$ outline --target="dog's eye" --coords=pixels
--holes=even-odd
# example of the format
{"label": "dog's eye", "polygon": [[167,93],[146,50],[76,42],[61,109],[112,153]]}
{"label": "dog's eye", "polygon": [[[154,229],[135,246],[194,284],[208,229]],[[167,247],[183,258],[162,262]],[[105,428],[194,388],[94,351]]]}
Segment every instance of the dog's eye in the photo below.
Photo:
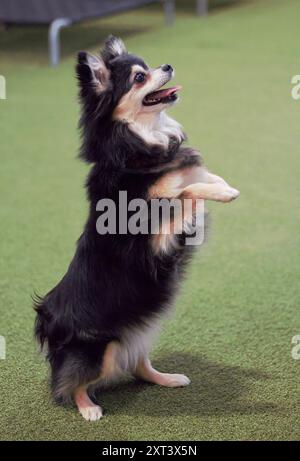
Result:
{"label": "dog's eye", "polygon": [[139,83],[143,83],[145,81],[145,77],[146,77],[144,73],[140,72],[138,72],[135,76],[134,78],[135,82]]}

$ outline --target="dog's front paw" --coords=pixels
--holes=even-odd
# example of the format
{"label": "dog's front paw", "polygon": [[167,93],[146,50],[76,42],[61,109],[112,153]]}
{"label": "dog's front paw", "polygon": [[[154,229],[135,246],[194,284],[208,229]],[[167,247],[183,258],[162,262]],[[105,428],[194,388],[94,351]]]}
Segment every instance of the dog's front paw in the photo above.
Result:
{"label": "dog's front paw", "polygon": [[189,385],[191,381],[188,377],[182,374],[163,374],[163,382],[160,384],[167,387],[175,387],[173,388],[179,387],[183,387]]}
{"label": "dog's front paw", "polygon": [[240,194],[240,193],[238,190],[231,187],[230,186],[226,187],[223,186],[220,190],[216,195],[216,200],[226,203],[227,202],[231,202],[231,201],[236,199]]}
{"label": "dog's front paw", "polygon": [[101,407],[97,405],[93,406],[84,407],[79,408],[79,411],[85,420],[90,421],[96,421],[100,419],[103,415],[103,413]]}

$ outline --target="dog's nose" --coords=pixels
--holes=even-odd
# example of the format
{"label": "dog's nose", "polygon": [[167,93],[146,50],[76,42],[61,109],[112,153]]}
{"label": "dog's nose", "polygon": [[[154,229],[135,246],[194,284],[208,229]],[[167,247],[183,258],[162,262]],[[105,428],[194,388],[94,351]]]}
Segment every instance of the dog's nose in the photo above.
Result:
{"label": "dog's nose", "polygon": [[165,64],[161,66],[161,69],[166,72],[172,72],[173,70],[172,66],[168,64]]}

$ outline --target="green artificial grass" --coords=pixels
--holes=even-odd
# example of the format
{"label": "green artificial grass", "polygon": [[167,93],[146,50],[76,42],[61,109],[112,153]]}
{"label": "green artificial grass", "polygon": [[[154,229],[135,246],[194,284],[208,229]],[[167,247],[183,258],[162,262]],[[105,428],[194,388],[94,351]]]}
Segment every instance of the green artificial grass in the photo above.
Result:
{"label": "green artificial grass", "polygon": [[[300,439],[299,398],[300,362],[291,357],[291,338],[300,332],[299,300],[300,296],[299,137],[300,102],[291,99],[291,76],[300,73],[298,40],[300,5],[298,0],[264,0],[244,2],[216,10],[205,20],[195,17],[190,9],[179,11],[174,27],[164,28],[160,9],[152,8],[78,26],[63,32],[63,62],[57,69],[47,67],[45,28],[0,30],[0,73],[7,78],[7,100],[0,100],[0,187],[1,191],[0,333],[7,341],[7,358],[0,361],[0,439],[19,440],[55,439],[59,440],[204,439]],[[172,317],[168,322],[152,355],[154,365],[163,371],[183,372],[193,380],[187,389],[167,389],[140,383],[128,382],[102,392],[101,401],[106,416],[97,423],[86,423],[74,409],[57,407],[50,401],[47,383],[47,367],[37,352],[32,335],[34,317],[30,297],[34,290],[44,294],[58,281],[67,268],[88,211],[83,186],[88,167],[75,158],[79,142],[77,128],[78,110],[74,72],[74,55],[77,49],[98,49],[104,37],[110,32],[121,35],[131,51],[141,55],[153,66],[169,61],[176,68],[176,82],[183,85],[181,103],[171,112],[186,128],[190,144],[202,150],[207,166],[241,191],[240,199],[230,205],[208,203],[213,218],[210,239],[193,260]]]}

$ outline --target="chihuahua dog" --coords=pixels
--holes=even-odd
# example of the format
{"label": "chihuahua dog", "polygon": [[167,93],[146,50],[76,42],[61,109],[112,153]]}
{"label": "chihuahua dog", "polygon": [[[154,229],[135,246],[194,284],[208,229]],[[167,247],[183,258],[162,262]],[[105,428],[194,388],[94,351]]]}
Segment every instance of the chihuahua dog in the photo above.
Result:
{"label": "chihuahua dog", "polygon": [[[80,157],[92,165],[86,184],[89,206],[89,213],[83,232],[78,241],[75,254],[66,273],[60,282],[47,295],[35,299],[36,318],[35,333],[41,347],[45,346],[51,370],[51,385],[53,397],[58,403],[75,402],[81,415],[87,420],[96,421],[103,415],[102,410],[95,397],[95,389],[128,373],[145,381],[168,387],[186,386],[191,382],[184,374],[161,373],[153,368],[149,359],[149,352],[162,318],[170,308],[192,251],[185,241],[188,227],[195,217],[197,199],[230,202],[240,194],[221,178],[205,169],[199,152],[183,145],[185,136],[180,125],[164,111],[175,103],[180,86],[165,87],[175,74],[172,65],[164,64],[152,69],[141,58],[127,52],[120,38],[109,36],[98,56],[82,52],[78,53],[77,72],[82,112],[80,123],[82,138]],[[96,204],[105,197],[118,206],[119,191],[126,191],[127,200],[142,199],[148,202],[153,199],[177,200],[184,205],[180,218],[175,213],[170,218],[170,233],[163,232],[163,222],[156,234],[102,233],[97,232],[98,209]],[[192,206],[184,207],[185,199],[191,200]]]}

